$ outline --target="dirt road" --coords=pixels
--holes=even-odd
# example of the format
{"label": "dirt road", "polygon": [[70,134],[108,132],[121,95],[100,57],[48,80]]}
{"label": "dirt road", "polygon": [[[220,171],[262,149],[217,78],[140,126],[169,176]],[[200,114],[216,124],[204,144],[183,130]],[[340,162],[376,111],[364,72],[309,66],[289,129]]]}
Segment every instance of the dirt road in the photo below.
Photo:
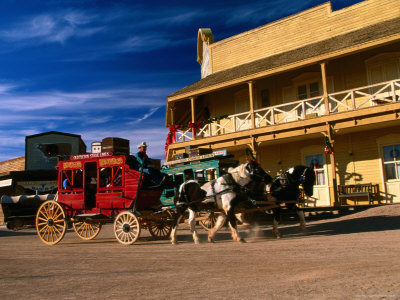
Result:
{"label": "dirt road", "polygon": [[199,228],[202,244],[194,245],[187,229],[179,231],[180,244],[173,246],[167,241],[152,241],[145,231],[138,242],[131,246],[120,245],[114,238],[111,225],[105,226],[99,236],[93,241],[82,241],[72,231],[68,231],[65,238],[56,246],[47,246],[40,241],[33,228],[15,232],[0,227],[0,264],[1,268],[0,299],[201,299],[400,299],[400,205],[373,208],[351,215],[309,222],[307,234],[300,234],[297,225],[288,223],[282,227],[283,239],[277,240],[272,238],[270,225],[261,226],[258,238],[248,238],[246,243],[242,244],[231,241],[229,232],[225,229],[217,235],[217,244],[206,243],[206,233]]}

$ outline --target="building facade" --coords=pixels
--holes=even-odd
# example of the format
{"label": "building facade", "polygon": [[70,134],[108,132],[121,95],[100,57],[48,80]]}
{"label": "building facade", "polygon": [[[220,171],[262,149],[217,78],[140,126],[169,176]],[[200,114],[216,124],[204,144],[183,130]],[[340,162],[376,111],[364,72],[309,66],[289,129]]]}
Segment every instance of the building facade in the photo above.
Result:
{"label": "building facade", "polygon": [[[370,183],[379,186],[379,193],[374,197],[378,203],[400,203],[400,7],[396,1],[384,0],[367,0],[337,11],[332,11],[330,2],[215,43],[211,29],[199,29],[197,43],[197,59],[200,65],[201,79],[169,96],[167,100],[166,123],[170,130],[169,134],[167,160],[191,147],[226,149],[241,162],[245,162],[245,149],[250,148],[266,171],[272,175],[298,164],[312,165],[317,175],[317,180],[311,202],[318,206],[330,206],[340,204],[337,185],[365,184]],[[325,148],[333,145],[333,152]],[[346,199],[346,203],[351,203],[352,199]]]}

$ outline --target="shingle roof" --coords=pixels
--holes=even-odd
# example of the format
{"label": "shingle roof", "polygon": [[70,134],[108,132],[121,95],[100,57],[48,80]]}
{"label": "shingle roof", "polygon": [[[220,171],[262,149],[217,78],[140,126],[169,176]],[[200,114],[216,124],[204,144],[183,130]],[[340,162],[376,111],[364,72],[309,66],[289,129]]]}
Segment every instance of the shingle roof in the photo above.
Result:
{"label": "shingle roof", "polygon": [[194,92],[203,88],[225,83],[233,80],[237,80],[243,77],[272,69],[315,57],[316,56],[324,55],[348,48],[352,46],[369,42],[400,33],[400,18],[399,18],[372,25],[349,33],[330,38],[326,40],[307,45],[303,47],[271,56],[252,62],[214,73],[172,94],[167,97],[174,97],[188,93]]}
{"label": "shingle roof", "polygon": [[9,160],[3,161],[0,162],[0,175],[9,173],[11,171],[21,171],[25,170],[25,158],[24,156],[22,157],[14,158]]}

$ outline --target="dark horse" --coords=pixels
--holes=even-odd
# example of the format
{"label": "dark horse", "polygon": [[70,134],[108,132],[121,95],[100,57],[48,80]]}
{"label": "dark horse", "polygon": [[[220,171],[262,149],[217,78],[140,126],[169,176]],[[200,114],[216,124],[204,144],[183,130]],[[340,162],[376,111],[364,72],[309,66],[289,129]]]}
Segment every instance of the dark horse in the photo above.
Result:
{"label": "dark horse", "polygon": [[[278,204],[288,201],[297,201],[292,203],[286,203],[286,207],[290,210],[296,210],[300,220],[300,227],[303,232],[306,228],[306,224],[303,210],[299,209],[296,202],[299,201],[301,193],[299,187],[301,185],[306,196],[313,196],[313,188],[315,181],[315,173],[311,168],[302,165],[298,165],[292,168],[291,168],[274,178],[270,187],[270,197]],[[276,238],[280,238],[280,234],[278,230],[278,224],[280,219],[282,207],[273,208],[273,234]]]}
{"label": "dark horse", "polygon": [[197,233],[195,229],[195,211],[198,211],[201,206],[207,203],[213,205],[213,209],[223,209],[222,213],[219,215],[215,225],[209,232],[208,241],[213,243],[215,234],[223,225],[227,217],[232,234],[232,238],[236,241],[244,242],[243,238],[240,237],[237,228],[235,213],[235,208],[241,205],[249,200],[249,189],[252,190],[261,183],[269,184],[273,178],[262,169],[258,163],[254,161],[250,161],[235,168],[230,168],[226,174],[201,186],[195,180],[188,180],[180,186],[176,201],[177,207],[177,217],[172,227],[171,240],[173,244],[177,243],[176,231],[186,209],[189,211],[189,223],[195,244],[199,242]]}

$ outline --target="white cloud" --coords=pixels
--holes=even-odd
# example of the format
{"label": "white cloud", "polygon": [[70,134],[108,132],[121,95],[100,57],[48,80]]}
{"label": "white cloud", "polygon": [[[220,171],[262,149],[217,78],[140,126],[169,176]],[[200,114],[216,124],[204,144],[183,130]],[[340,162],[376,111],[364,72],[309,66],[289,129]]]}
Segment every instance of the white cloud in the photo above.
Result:
{"label": "white cloud", "polygon": [[10,84],[1,84],[0,82],[0,97],[2,94],[6,94],[17,87],[16,85]]}
{"label": "white cloud", "polygon": [[143,117],[135,119],[136,120],[127,123],[127,125],[134,125],[139,123],[147,119],[153,115],[159,108],[160,110],[160,107],[154,107],[150,109],[148,113],[146,113]]}
{"label": "white cloud", "polygon": [[86,36],[95,34],[104,28],[100,26],[90,26],[91,21],[97,17],[80,12],[63,12],[51,14],[45,14],[34,16],[23,22],[16,24],[12,24],[9,29],[0,30],[0,38],[7,41],[15,42],[34,41],[38,43],[47,43],[52,42],[63,43],[72,37],[77,36]]}
{"label": "white cloud", "polygon": [[151,88],[147,89],[141,88],[114,89],[104,90],[97,90],[81,92],[71,92],[69,93],[57,91],[49,92],[40,92],[25,94],[17,93],[1,95],[2,88],[6,92],[14,87],[10,85],[0,86],[0,102],[4,110],[12,112],[33,111],[46,110],[53,109],[67,111],[80,109],[89,110],[100,110],[110,108],[110,102],[113,109],[124,108],[141,108],[165,105],[166,97],[170,91],[169,89],[157,89]]}

